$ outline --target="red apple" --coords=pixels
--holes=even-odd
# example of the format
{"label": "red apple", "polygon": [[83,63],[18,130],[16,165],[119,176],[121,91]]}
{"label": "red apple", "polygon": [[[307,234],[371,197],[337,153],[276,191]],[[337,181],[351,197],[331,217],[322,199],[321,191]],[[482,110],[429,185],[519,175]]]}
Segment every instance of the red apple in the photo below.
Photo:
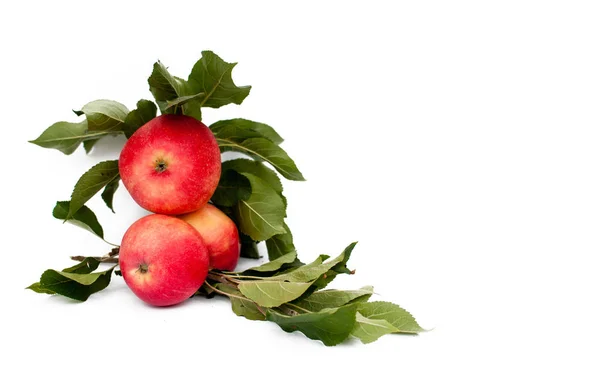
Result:
{"label": "red apple", "polygon": [[204,207],[192,213],[186,214],[180,217],[194,227],[200,234],[208,249],[210,261],[210,267],[215,269],[231,271],[235,269],[240,256],[240,247],[238,231],[236,225],[227,215],[211,204],[206,204]]}
{"label": "red apple", "polygon": [[125,144],[119,159],[119,170],[122,181],[134,200],[142,207],[152,212],[175,215],[194,211],[206,204],[216,189],[220,177],[221,167],[220,151],[215,138],[210,129],[202,123],[192,117],[180,115],[161,115],[148,122],[136,131]]}
{"label": "red apple", "polygon": [[189,298],[201,287],[208,273],[209,263],[208,251],[199,233],[187,223],[178,218],[164,215],[153,214],[143,217],[132,224],[123,237],[119,255],[119,264],[124,280],[131,290],[141,299],[149,304],[157,306],[165,306],[179,303]]}

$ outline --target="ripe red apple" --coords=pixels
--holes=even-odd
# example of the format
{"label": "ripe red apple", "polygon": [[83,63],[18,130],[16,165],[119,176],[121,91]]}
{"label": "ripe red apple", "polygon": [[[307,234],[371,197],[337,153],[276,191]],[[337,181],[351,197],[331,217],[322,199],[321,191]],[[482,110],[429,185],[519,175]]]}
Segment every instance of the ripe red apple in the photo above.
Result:
{"label": "ripe red apple", "polygon": [[179,303],[189,298],[201,287],[208,273],[209,263],[208,251],[200,235],[192,226],[178,218],[164,215],[153,214],[143,217],[132,224],[123,237],[119,255],[119,264],[124,280],[131,290],[141,299],[149,304],[157,306],[165,306]]}
{"label": "ripe red apple", "polygon": [[211,204],[206,204],[204,207],[194,212],[179,217],[192,225],[200,234],[207,247],[209,254],[211,268],[230,271],[234,270],[239,259],[240,251],[240,247],[238,231],[234,222],[223,212]]}
{"label": "ripe red apple", "polygon": [[119,159],[119,170],[122,181],[134,200],[142,207],[152,212],[175,215],[195,211],[207,203],[217,187],[221,170],[221,161],[219,148],[215,138],[210,129],[195,118],[181,115],[161,115],[148,122],[136,131],[125,144]]}

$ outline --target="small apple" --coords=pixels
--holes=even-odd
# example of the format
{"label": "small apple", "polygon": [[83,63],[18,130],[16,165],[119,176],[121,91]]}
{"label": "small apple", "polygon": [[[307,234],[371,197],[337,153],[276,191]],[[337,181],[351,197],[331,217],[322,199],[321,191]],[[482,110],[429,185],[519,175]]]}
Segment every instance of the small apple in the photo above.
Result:
{"label": "small apple", "polygon": [[187,223],[178,218],[164,215],[152,214],[139,219],[131,225],[124,235],[120,249],[119,258],[120,269],[127,285],[139,298],[151,305],[160,306],[173,305],[184,301],[193,295],[202,285],[208,273],[209,263],[208,251],[199,233]]}
{"label": "small apple", "polygon": [[179,217],[192,225],[200,234],[206,245],[209,253],[210,267],[215,269],[231,271],[235,269],[240,256],[240,247],[238,231],[234,222],[223,212],[211,204],[206,204],[204,207],[194,212]]}
{"label": "small apple", "polygon": [[218,185],[221,169],[221,161],[219,148],[216,139],[209,128],[193,117],[167,114],[156,117],[141,127],[127,141],[120,155],[119,168],[121,179],[134,200],[146,210],[157,213],[174,215],[195,211],[207,203]]}

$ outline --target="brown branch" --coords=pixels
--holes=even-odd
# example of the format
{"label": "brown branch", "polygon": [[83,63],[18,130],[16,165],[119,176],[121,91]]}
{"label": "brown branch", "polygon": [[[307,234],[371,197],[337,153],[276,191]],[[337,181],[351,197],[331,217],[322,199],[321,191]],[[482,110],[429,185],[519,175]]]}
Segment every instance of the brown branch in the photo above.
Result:
{"label": "brown branch", "polygon": [[228,285],[232,285],[237,288],[239,282],[232,279],[228,276],[223,274],[211,271],[210,270],[206,278]]}
{"label": "brown branch", "polygon": [[71,259],[77,261],[83,261],[87,258],[91,258],[96,260],[102,263],[118,263],[119,261],[117,257],[111,256],[95,257],[75,256],[71,256]]}

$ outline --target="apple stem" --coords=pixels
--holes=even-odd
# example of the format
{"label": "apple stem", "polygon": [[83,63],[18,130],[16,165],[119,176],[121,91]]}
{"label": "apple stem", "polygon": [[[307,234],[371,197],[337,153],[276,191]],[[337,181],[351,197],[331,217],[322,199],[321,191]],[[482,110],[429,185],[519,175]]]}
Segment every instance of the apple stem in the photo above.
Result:
{"label": "apple stem", "polygon": [[143,274],[148,272],[148,265],[144,263],[143,263],[139,265],[138,270],[139,271]]}

